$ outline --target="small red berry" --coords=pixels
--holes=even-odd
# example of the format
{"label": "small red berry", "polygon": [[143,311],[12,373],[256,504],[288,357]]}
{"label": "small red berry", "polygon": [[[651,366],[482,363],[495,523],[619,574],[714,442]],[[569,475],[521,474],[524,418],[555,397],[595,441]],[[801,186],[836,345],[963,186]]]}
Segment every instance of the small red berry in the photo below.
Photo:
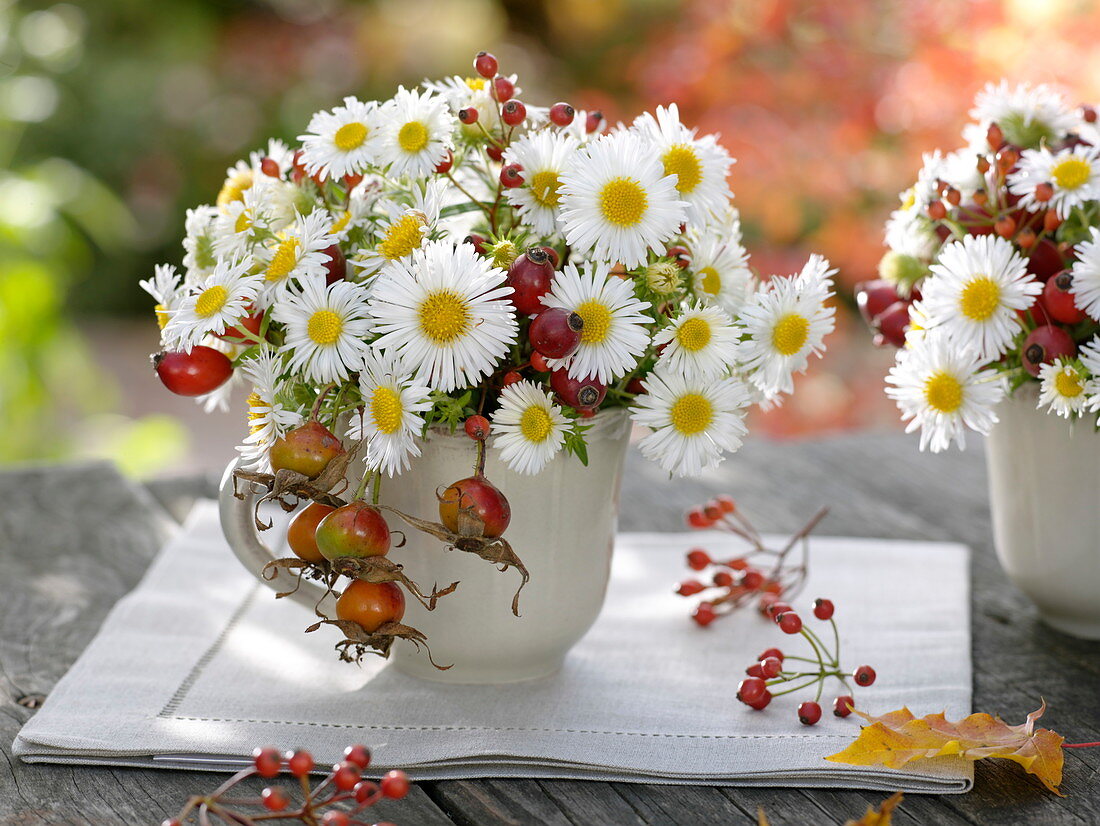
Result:
{"label": "small red berry", "polygon": [[707,551],[701,548],[694,548],[689,551],[686,556],[688,566],[694,570],[699,571],[704,569],[713,562]]}
{"label": "small red berry", "polygon": [[668,258],[672,258],[674,263],[682,269],[686,269],[691,264],[691,258],[689,250],[681,246],[674,246],[668,248],[666,252]]}
{"label": "small red berry", "polygon": [[499,76],[494,79],[494,90],[497,101],[503,103],[511,99],[515,92],[515,87],[510,79]]}
{"label": "small red berry", "polygon": [[1054,196],[1054,187],[1048,182],[1042,182],[1037,184],[1034,191],[1034,200],[1041,203],[1049,201]]}
{"label": "small red berry", "polygon": [[528,330],[528,335],[532,348],[547,357],[559,359],[567,358],[577,351],[581,340],[584,324],[582,317],[577,313],[563,307],[544,308],[532,321]]}
{"label": "small red berry", "polygon": [[586,120],[585,127],[587,133],[593,133],[599,129],[604,119],[601,111],[597,110],[593,110],[586,113]]}
{"label": "small red berry", "polygon": [[805,701],[798,708],[798,717],[801,723],[808,726],[814,725],[820,720],[822,712],[820,705],[814,701]]}
{"label": "small red berry", "polygon": [[778,657],[770,656],[760,660],[760,667],[764,677],[770,679],[778,676],[782,669],[782,662]]}
{"label": "small red berry", "polygon": [[444,159],[437,164],[434,171],[439,174],[446,174],[452,169],[454,160],[453,153],[449,148],[444,158]]}
{"label": "small red berry", "polygon": [[787,634],[795,634],[800,632],[802,628],[802,621],[799,615],[791,611],[787,611],[776,615],[776,621],[782,631]]}
{"label": "small red berry", "polygon": [[476,123],[479,117],[479,111],[474,107],[466,107],[458,111],[458,117],[461,123],[468,125]]}
{"label": "small red berry", "polygon": [[999,150],[1004,143],[1004,135],[1001,129],[996,123],[992,123],[988,128],[986,138],[991,149],[995,150]]}
{"label": "small red berry", "polygon": [[258,774],[263,777],[268,778],[275,777],[280,773],[282,760],[278,750],[272,747],[256,748],[253,754],[253,761]]}
{"label": "small red berry", "polygon": [[1038,376],[1043,364],[1050,363],[1061,357],[1074,357],[1078,350],[1071,336],[1061,327],[1049,324],[1043,324],[1031,331],[1025,339],[1021,347],[1021,361],[1025,370],[1033,376]]}
{"label": "small red berry", "polygon": [[279,165],[273,158],[265,157],[261,161],[260,166],[262,173],[270,177],[277,178],[281,177]]}
{"label": "small red berry", "polygon": [[1093,123],[1097,122],[1097,113],[1094,107],[1085,105],[1081,107],[1082,111],[1082,117],[1086,122]]}
{"label": "small red berry", "polygon": [[1045,285],[1042,295],[1042,302],[1049,315],[1056,321],[1066,324],[1073,325],[1085,320],[1086,314],[1077,306],[1074,293],[1072,291],[1073,275],[1069,270],[1064,270],[1048,280]]}
{"label": "small red berry", "polygon": [[869,686],[873,684],[877,676],[875,671],[870,665],[861,665],[854,671],[853,678],[857,684],[864,687]]}
{"label": "small red berry", "polygon": [[751,591],[757,590],[764,583],[764,577],[760,572],[754,569],[748,569],[743,573],[740,584],[745,588]]}
{"label": "small red berry", "polygon": [[706,516],[701,508],[694,508],[687,513],[686,518],[687,523],[690,527],[699,528],[707,528],[711,526],[712,522]]}
{"label": "small red berry", "polygon": [[767,685],[763,679],[756,677],[748,677],[740,682],[738,686],[737,698],[747,704],[759,699],[767,690]]}
{"label": "small red berry", "polygon": [[498,72],[499,66],[498,62],[494,55],[485,51],[479,51],[475,57],[473,65],[478,74],[487,79],[495,77]]}
{"label": "small red berry", "polygon": [[997,152],[996,159],[998,170],[1003,174],[1007,174],[1018,162],[1020,158],[1020,153],[1014,148],[1010,146],[1004,146]]}
{"label": "small red berry", "polygon": [[562,402],[579,410],[583,408],[596,408],[603,402],[607,391],[607,386],[594,377],[590,376],[583,379],[575,379],[570,376],[567,369],[559,368],[551,371],[550,376],[550,382],[551,388]]}
{"label": "small red berry", "polygon": [[351,822],[349,817],[345,812],[337,810],[331,810],[326,813],[322,819],[322,826],[348,826]]}
{"label": "small red berry", "polygon": [[947,211],[946,207],[942,201],[937,200],[929,204],[927,208],[927,213],[930,219],[934,221],[939,221],[946,217]]}
{"label": "small red berry", "polygon": [[[368,748],[362,745],[356,744],[346,748],[344,752],[344,760],[356,766],[361,770],[365,770],[370,765],[371,759],[371,754]],[[469,420],[467,420],[467,429],[468,425]]]}
{"label": "small red berry", "polygon": [[770,658],[776,658],[781,662],[786,658],[780,649],[773,647],[767,649],[760,654],[759,659],[761,661]]}
{"label": "small red berry", "polygon": [[721,519],[724,514],[718,505],[712,501],[705,504],[703,508],[705,514],[711,521],[717,521]]}
{"label": "small red berry", "polygon": [[755,677],[763,679],[765,676],[761,663],[757,662],[749,666],[745,669],[746,673],[751,677]]}
{"label": "small red berry", "polygon": [[733,583],[733,578],[731,574],[725,571],[719,571],[714,574],[713,581],[714,585],[720,587],[730,587]]}
{"label": "small red berry", "polygon": [[276,812],[285,810],[288,806],[290,801],[283,789],[279,787],[267,787],[262,790],[261,795],[261,801],[264,808]]}
{"label": "small red berry", "polygon": [[834,615],[835,606],[831,600],[823,598],[819,598],[814,600],[813,613],[820,620],[828,620]]}
{"label": "small red berry", "polygon": [[551,122],[558,126],[564,127],[570,125],[575,117],[575,110],[570,104],[563,102],[559,102],[550,107],[549,116]]}
{"label": "small red berry", "polygon": [[550,372],[551,369],[546,360],[545,356],[537,351],[533,351],[530,358],[531,368],[538,372]]}
{"label": "small red berry", "polygon": [[724,513],[732,513],[736,511],[736,504],[734,499],[728,495],[724,494],[715,497],[715,501]]}
{"label": "small red berry", "polygon": [[743,558],[735,558],[726,562],[725,565],[731,569],[740,571],[747,570],[749,566],[749,564],[747,560]]}
{"label": "small red berry", "polygon": [[360,769],[352,763],[344,761],[333,766],[333,783],[335,787],[341,791],[351,791],[360,780]]}
{"label": "small red berry", "polygon": [[1000,236],[1004,238],[1008,238],[1012,236],[1016,229],[1016,221],[1010,216],[1006,215],[998,219],[994,224],[994,231]]}
{"label": "small red berry", "polygon": [[303,777],[309,774],[315,766],[314,759],[309,751],[301,750],[297,750],[288,753],[286,757],[287,763],[292,774],[297,777]]}
{"label": "small red berry", "polygon": [[1048,210],[1044,216],[1044,230],[1049,233],[1053,233],[1062,223],[1062,218],[1053,210]]}
{"label": "small red berry", "polygon": [[767,707],[772,698],[771,692],[765,691],[763,695],[756,700],[747,704],[755,710],[762,710]]}
{"label": "small red berry", "polygon": [[769,615],[774,619],[777,619],[778,614],[792,610],[791,606],[787,603],[780,600],[775,601],[770,603],[768,610]]}
{"label": "small red berry", "polygon": [[525,179],[522,174],[523,168],[520,164],[512,163],[504,166],[501,170],[499,177],[501,183],[508,188],[514,188],[524,184]]}
{"label": "small red berry", "polygon": [[508,386],[522,380],[522,375],[518,372],[513,370],[506,372],[502,379],[502,386]]}
{"label": "small red berry", "polygon": [[368,781],[360,781],[353,790],[357,803],[364,805],[370,805],[374,802],[377,802],[377,796],[381,793],[379,787],[375,783]]}
{"label": "small red berry", "polygon": [[495,144],[491,144],[486,147],[486,154],[493,160],[498,162],[502,160],[503,156],[503,149],[499,146]]}
{"label": "small red berry", "polygon": [[854,699],[849,695],[843,695],[835,698],[833,706],[833,712],[836,717],[848,717],[851,713],[854,703]]}
{"label": "small red berry", "polygon": [[685,580],[679,584],[676,593],[682,596],[692,596],[704,590],[705,586],[697,580]]}
{"label": "small red berry", "polygon": [[[476,441],[484,441],[488,436],[490,432],[490,423],[486,417],[479,415],[473,415],[466,419],[464,426],[467,436]],[[345,752],[345,758],[351,760],[351,758]],[[366,768],[364,764],[361,768]],[[353,760],[350,762],[357,762]]]}
{"label": "small red berry", "polygon": [[516,126],[523,122],[526,117],[526,107],[522,102],[516,99],[511,99],[503,104],[501,117],[505,124],[512,126]]}
{"label": "small red berry", "polygon": [[204,395],[218,388],[229,379],[233,371],[232,363],[224,353],[204,345],[194,346],[189,352],[178,351],[158,353],[151,357],[157,375],[166,388],[177,395],[190,396]]}
{"label": "small red berry", "polygon": [[384,775],[379,784],[384,796],[393,799],[400,799],[406,796],[409,790],[409,782],[407,776],[403,771],[397,770],[392,770]]}
{"label": "small red berry", "polygon": [[716,618],[716,614],[712,605],[705,602],[698,605],[692,615],[693,620],[699,625],[705,627],[712,623]]}

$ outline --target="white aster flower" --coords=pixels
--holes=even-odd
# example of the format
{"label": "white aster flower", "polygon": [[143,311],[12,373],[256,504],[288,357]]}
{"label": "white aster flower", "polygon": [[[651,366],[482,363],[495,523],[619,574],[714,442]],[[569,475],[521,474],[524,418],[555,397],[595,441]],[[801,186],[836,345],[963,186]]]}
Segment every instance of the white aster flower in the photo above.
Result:
{"label": "white aster flower", "polygon": [[750,403],[750,391],[740,380],[729,377],[707,380],[691,379],[679,374],[655,370],[643,383],[647,392],[637,397],[631,412],[634,421],[654,431],[641,440],[639,447],[644,455],[675,476],[695,476],[720,463],[725,452],[739,449],[746,431],[743,419],[746,406]]}
{"label": "white aster flower", "polygon": [[514,308],[507,298],[511,293],[504,271],[494,268],[469,245],[434,241],[413,252],[410,258],[393,262],[374,279],[370,300],[370,312],[380,336],[373,345],[399,354],[407,365],[415,367],[417,379],[446,393],[475,383],[490,372],[516,340],[517,326]]}
{"label": "white aster flower", "polygon": [[365,338],[371,329],[362,287],[347,281],[338,281],[327,287],[325,278],[319,274],[302,278],[300,291],[288,291],[273,305],[272,318],[285,325],[285,339],[280,352],[289,355],[288,367],[293,370],[302,370],[308,380],[323,383],[344,380],[350,373],[360,369],[368,347]]}
{"label": "white aster flower", "polygon": [[248,409],[247,414],[249,434],[237,449],[241,454],[244,466],[255,468],[265,471],[270,469],[269,454],[271,445],[304,420],[302,412],[286,407],[279,399],[282,382],[280,377],[286,368],[281,358],[270,347],[264,347],[256,356],[242,363],[239,370],[252,384],[252,390],[247,399]]}
{"label": "white aster flower", "polygon": [[185,295],[182,280],[174,265],[155,265],[153,278],[139,281],[139,286],[144,290],[156,301],[155,312],[159,327],[163,331],[170,320],[173,313]]}
{"label": "white aster flower", "polygon": [[561,202],[560,223],[569,244],[580,254],[591,252],[591,257],[608,261],[620,261],[629,269],[645,264],[649,247],[660,247],[677,233],[686,216],[687,202],[680,200],[676,189],[677,177],[666,174],[653,146],[634,133],[624,131],[607,135],[590,142],[574,154],[561,179]]}
{"label": "white aster flower", "polygon": [[944,246],[940,251],[937,262],[931,266],[931,277],[925,279],[922,286],[923,304],[932,326],[943,331],[958,347],[972,349],[987,361],[999,358],[1018,331],[1016,311],[1029,309],[1044,286],[1027,271],[1025,262],[1007,240],[995,235],[969,236]]}
{"label": "white aster flower", "polygon": [[[1032,212],[1045,209],[1054,209],[1061,219],[1067,218],[1074,207],[1100,198],[1100,148],[1086,145],[1080,145],[1054,152],[1044,147],[1035,150],[1027,149],[1022,152],[1018,169],[1008,176],[1009,189],[1012,194],[1020,196],[1019,204]],[[1036,196],[1036,188],[1041,184],[1049,184],[1053,191],[1052,197],[1045,201],[1039,201]]]}
{"label": "white aster flower", "polygon": [[641,312],[651,305],[635,298],[632,280],[610,276],[608,264],[589,262],[583,275],[571,261],[553,280],[550,293],[542,297],[541,302],[548,307],[560,307],[579,314],[584,322],[580,343],[576,352],[566,359],[546,359],[551,368],[567,367],[569,375],[576,379],[593,377],[608,385],[617,377],[624,375],[634,367],[647,345],[649,337],[646,327],[652,320]]}
{"label": "white aster flower", "polygon": [[1055,362],[1042,365],[1038,376],[1041,383],[1037,409],[1047,409],[1065,418],[1070,418],[1087,410],[1090,405],[1090,399],[1095,398],[1100,382],[1090,377],[1088,371],[1074,359],[1058,358]]}
{"label": "white aster flower", "polygon": [[1049,145],[1060,142],[1081,123],[1081,116],[1066,100],[1062,94],[1044,83],[1034,87],[1029,84],[1010,85],[1005,79],[998,84],[988,83],[976,96],[975,105],[970,114],[984,129],[994,122],[998,125],[1009,143],[1025,148],[1034,148],[1045,142]]}
{"label": "white aster flower", "polygon": [[[426,89],[444,99],[453,112],[472,107],[478,110],[480,118],[488,118],[495,105],[491,92],[491,80],[480,77],[462,77],[456,75],[438,80],[425,80],[422,85]],[[518,75],[505,76],[515,85]],[[522,91],[517,85],[514,93],[517,98]],[[471,130],[481,135],[476,126]]]}
{"label": "white aster flower", "polygon": [[666,367],[667,371],[682,374],[691,378],[706,379],[728,372],[736,360],[740,331],[733,323],[729,315],[719,307],[689,307],[673,319],[671,324],[657,333],[652,343],[659,348],[664,347],[658,362],[659,367]]}
{"label": "white aster flower", "polygon": [[215,252],[215,241],[217,237],[217,220],[219,213],[217,208],[206,204],[186,211],[183,265],[190,281],[200,281],[212,273],[218,261],[218,257]]}
{"label": "white aster flower", "polygon": [[753,384],[768,398],[793,391],[793,373],[805,371],[811,354],[822,355],[824,337],[833,331],[835,310],[824,302],[831,296],[829,276],[836,270],[828,270],[828,262],[818,256],[813,256],[798,276],[774,277],[755,293],[742,311],[739,319],[749,337],[739,347],[739,357]]}
{"label": "white aster flower", "polygon": [[189,351],[208,335],[218,335],[239,322],[242,317],[249,315],[261,285],[261,276],[249,274],[250,261],[219,262],[212,274],[200,284],[193,287],[190,293],[179,301],[164,329],[164,337],[172,346]]}
{"label": "white aster flower", "polygon": [[445,100],[429,91],[420,92],[399,87],[397,94],[380,107],[382,140],[379,164],[388,166],[391,176],[424,176],[432,174],[439,163],[443,161],[453,145],[453,133],[456,119],[449,111]]}
{"label": "white aster flower", "polygon": [[687,128],[680,122],[677,104],[666,107],[657,107],[655,115],[647,112],[638,117],[631,128],[653,144],[657,149],[665,173],[677,176],[676,189],[682,199],[688,203],[688,218],[692,221],[706,220],[710,216],[721,211],[732,196],[726,181],[733,160],[712,134],[696,139],[696,130]]}
{"label": "white aster flower", "polygon": [[748,264],[749,256],[737,237],[717,231],[706,231],[690,243],[691,257],[692,286],[696,297],[707,303],[719,306],[735,317],[753,293],[755,286],[755,279]]}
{"label": "white aster flower", "polygon": [[564,442],[568,420],[544,390],[530,381],[524,380],[504,387],[499,398],[499,407],[492,417],[493,447],[501,450],[501,458],[512,470],[522,474],[537,474],[560,451]]}
{"label": "white aster flower", "polygon": [[366,462],[369,469],[380,470],[391,477],[399,474],[408,468],[410,457],[421,455],[417,439],[424,423],[422,414],[433,407],[429,397],[431,388],[416,383],[411,373],[397,357],[371,348],[367,354],[359,374],[359,387],[364,407],[353,415],[347,436],[353,440],[368,439]]}
{"label": "white aster flower", "polygon": [[234,166],[227,169],[225,180],[216,199],[216,206],[223,211],[233,202],[243,200],[245,193],[253,187],[255,180],[255,172],[251,164],[241,160],[236,162]]}
{"label": "white aster flower", "polygon": [[1089,227],[1090,238],[1077,244],[1075,250],[1077,259],[1071,267],[1072,283],[1070,290],[1073,294],[1076,306],[1095,320],[1100,320],[1100,229]]}
{"label": "white aster flower", "polygon": [[954,441],[961,447],[965,446],[965,427],[986,435],[998,419],[993,409],[1004,395],[1004,380],[994,371],[981,369],[982,359],[970,351],[957,347],[943,335],[927,335],[918,346],[899,351],[897,362],[887,376],[887,395],[895,400],[904,421],[909,422],[906,432],[921,430],[920,448],[938,452],[946,449]]}
{"label": "white aster flower", "polygon": [[220,213],[215,223],[215,231],[214,252],[220,258],[242,258],[249,254],[252,248],[266,236],[270,229],[270,203],[263,187],[252,187],[245,191],[242,199],[230,202]]}
{"label": "white aster flower", "polygon": [[373,218],[373,209],[378,202],[382,191],[382,180],[379,176],[368,175],[351,190],[346,206],[342,210],[338,207],[330,212],[331,223],[329,233],[337,243],[347,241],[352,232],[367,227]]}
{"label": "white aster flower", "polygon": [[330,111],[320,111],[313,115],[304,134],[299,136],[302,146],[302,162],[308,174],[337,179],[349,174],[359,174],[378,161],[381,137],[379,109],[374,101],[363,102],[353,97],[344,97],[344,106],[338,106]]}
{"label": "white aster flower", "polygon": [[416,249],[422,248],[438,223],[443,200],[447,187],[447,181],[437,178],[428,181],[423,188],[416,186],[412,190],[413,202],[412,206],[388,200],[382,201],[379,205],[387,214],[375,232],[376,240],[372,246],[364,246],[351,262],[367,276],[372,275],[389,263],[400,260],[407,260]]}
{"label": "white aster flower", "polygon": [[885,231],[885,244],[891,250],[899,254],[911,256],[925,262],[930,260],[941,243],[930,221],[914,208],[894,210],[887,221]]}
{"label": "white aster flower", "polygon": [[261,268],[263,291],[260,302],[263,307],[270,306],[280,296],[286,293],[295,282],[300,283],[312,276],[324,276],[331,256],[326,250],[336,242],[328,232],[331,219],[325,210],[316,208],[307,216],[297,215],[294,223],[267,241],[255,253],[255,261]]}
{"label": "white aster flower", "polygon": [[550,130],[542,130],[525,135],[510,145],[503,158],[506,163],[519,163],[523,169],[524,185],[504,190],[509,203],[517,207],[521,221],[539,236],[549,236],[558,232],[558,210],[561,200],[559,189],[561,176],[569,160],[578,147],[578,142],[570,135]]}

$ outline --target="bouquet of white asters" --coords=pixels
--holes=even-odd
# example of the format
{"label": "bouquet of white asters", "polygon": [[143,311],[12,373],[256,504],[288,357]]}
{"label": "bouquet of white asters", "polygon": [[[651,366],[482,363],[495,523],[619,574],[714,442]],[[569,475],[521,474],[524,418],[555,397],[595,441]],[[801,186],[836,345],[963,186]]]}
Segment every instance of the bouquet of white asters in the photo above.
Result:
{"label": "bouquet of white asters", "polygon": [[888,250],[880,265],[881,280],[857,287],[858,303],[880,339],[901,347],[887,381],[909,430],[920,430],[922,447],[940,452],[954,442],[962,446],[967,428],[986,434],[998,419],[994,408],[1003,397],[1027,385],[1035,387],[1039,409],[1072,419],[1100,408],[1100,130],[1093,107],[1072,107],[1061,94],[1048,86],[1011,85],[1002,81],[979,92],[963,135],[966,146],[945,155],[938,151],[927,155],[915,185],[906,191],[885,227]]}
{"label": "bouquet of white asters", "polygon": [[643,453],[674,475],[698,474],[741,445],[746,408],[792,391],[792,374],[804,370],[834,325],[829,262],[813,255],[799,274],[758,282],[749,266],[726,177],[733,161],[712,135],[700,136],[680,122],[675,104],[607,131],[600,113],[524,105],[515,78],[498,75],[494,57],[482,53],[475,62],[478,76],[429,82],[380,102],[346,98],[341,106],[313,115],[295,150],[276,140],[231,168],[215,204],[188,210],[182,272],[167,264],[141,285],[156,299],[164,352],[156,357],[158,373],[169,389],[223,408],[234,383],[250,384],[247,438],[239,449],[250,467],[269,469],[271,446],[311,415],[332,428],[340,415],[351,413],[350,440],[365,439],[368,467],[389,476],[402,472],[426,430],[481,414],[491,421],[491,445],[514,470],[535,474],[560,450],[584,456],[586,420],[601,408],[628,406],[635,420],[653,431],[640,442]]}

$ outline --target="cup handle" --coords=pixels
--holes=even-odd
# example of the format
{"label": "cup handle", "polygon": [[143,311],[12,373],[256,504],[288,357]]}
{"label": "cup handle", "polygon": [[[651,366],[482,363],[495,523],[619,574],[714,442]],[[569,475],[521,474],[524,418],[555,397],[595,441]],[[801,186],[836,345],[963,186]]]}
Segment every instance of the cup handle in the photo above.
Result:
{"label": "cup handle", "polygon": [[[288,592],[295,588],[297,577],[283,570],[269,580],[261,572],[266,564],[277,557],[258,535],[254,521],[255,495],[246,484],[240,487],[243,498],[235,496],[235,482],[233,474],[240,460],[233,460],[227,467],[220,484],[219,495],[219,515],[223,533],[232,551],[244,567],[258,579],[277,592]],[[298,587],[291,595],[292,599],[313,611],[324,595],[324,589],[313,581],[303,578]]]}

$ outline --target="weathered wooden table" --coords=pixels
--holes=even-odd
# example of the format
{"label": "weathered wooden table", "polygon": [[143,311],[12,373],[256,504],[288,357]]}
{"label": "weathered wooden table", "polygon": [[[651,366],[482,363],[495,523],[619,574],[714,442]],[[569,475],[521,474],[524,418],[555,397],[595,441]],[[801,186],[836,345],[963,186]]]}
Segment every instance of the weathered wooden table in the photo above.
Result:
{"label": "weathered wooden table", "polygon": [[[1045,697],[1051,708],[1043,722],[1074,741],[1100,741],[1100,644],[1070,639],[1037,623],[1032,609],[1001,574],[991,548],[981,450],[935,456],[918,454],[914,440],[891,434],[795,443],[753,442],[707,480],[670,483],[655,467],[632,455],[623,493],[621,526],[628,530],[678,530],[683,508],[718,492],[730,492],[768,532],[794,530],[820,504],[833,509],[820,533],[963,541],[973,547],[974,706],[1019,722]],[[190,794],[215,788],[219,776],[169,771],[22,765],[11,757],[11,742],[39,696],[47,694],[93,636],[113,602],[135,585],[164,537],[169,514],[179,520],[197,495],[213,495],[214,479],[161,480],[137,491],[105,464],[11,469],[0,473],[0,743],[7,764],[0,773],[0,824],[14,826],[42,824],[155,824],[174,813]],[[409,826],[515,824],[753,824],[760,806],[774,824],[842,824],[885,796],[861,791],[752,789],[519,780],[424,782],[403,801],[376,806],[371,815]],[[1051,795],[1004,760],[978,766],[975,790],[966,796],[908,796],[895,824],[1100,824],[1100,750],[1078,749],[1067,753],[1063,799]]]}

